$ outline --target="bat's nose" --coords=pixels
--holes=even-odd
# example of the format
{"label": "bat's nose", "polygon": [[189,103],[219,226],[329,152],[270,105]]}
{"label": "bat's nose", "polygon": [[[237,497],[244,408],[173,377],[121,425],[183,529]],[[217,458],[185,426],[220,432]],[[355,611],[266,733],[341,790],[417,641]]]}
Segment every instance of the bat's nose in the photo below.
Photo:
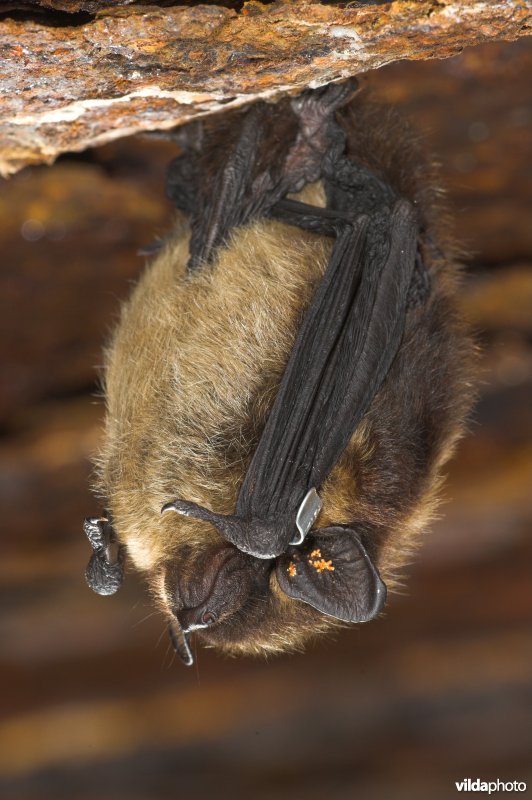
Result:
{"label": "bat's nose", "polygon": [[206,605],[203,604],[193,608],[186,608],[180,611],[177,616],[184,632],[187,633],[200,629],[206,628],[216,623],[218,618],[216,613]]}

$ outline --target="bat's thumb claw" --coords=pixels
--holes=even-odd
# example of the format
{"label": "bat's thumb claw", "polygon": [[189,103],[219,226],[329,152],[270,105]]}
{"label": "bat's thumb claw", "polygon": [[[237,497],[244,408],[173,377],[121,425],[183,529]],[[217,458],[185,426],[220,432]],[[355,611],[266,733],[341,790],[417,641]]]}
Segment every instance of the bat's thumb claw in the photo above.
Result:
{"label": "bat's thumb claw", "polygon": [[181,515],[211,522],[219,516],[195,503],[178,499],[165,504],[161,509],[161,515],[169,511],[174,511]]}
{"label": "bat's thumb claw", "polygon": [[195,511],[198,507],[193,503],[187,501],[179,500],[175,500],[169,502],[162,506],[161,511],[161,515],[169,511],[174,511],[179,514],[187,516],[193,516]]}

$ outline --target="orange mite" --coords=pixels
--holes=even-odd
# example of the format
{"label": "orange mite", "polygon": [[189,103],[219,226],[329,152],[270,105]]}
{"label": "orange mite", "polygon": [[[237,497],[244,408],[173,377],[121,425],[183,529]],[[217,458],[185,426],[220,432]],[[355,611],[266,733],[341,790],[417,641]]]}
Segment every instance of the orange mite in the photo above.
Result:
{"label": "orange mite", "polygon": [[310,565],[314,567],[319,574],[325,570],[334,572],[335,568],[332,564],[332,560],[325,560],[322,556],[320,549],[316,549],[312,551],[308,560],[309,560]]}

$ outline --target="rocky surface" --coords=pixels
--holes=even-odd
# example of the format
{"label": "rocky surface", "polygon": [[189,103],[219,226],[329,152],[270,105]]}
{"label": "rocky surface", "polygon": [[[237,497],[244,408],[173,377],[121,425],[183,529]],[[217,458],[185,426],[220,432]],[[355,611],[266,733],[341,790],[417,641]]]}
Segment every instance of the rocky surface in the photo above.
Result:
{"label": "rocky surface", "polygon": [[402,59],[414,60],[449,57],[467,46],[495,39],[515,39],[530,32],[530,0],[501,0],[495,4],[477,0],[399,0],[389,3],[319,3],[306,1],[265,3],[189,4],[100,3],[90,0],[68,3],[57,0],[44,0],[38,3],[5,3],[0,28],[0,174],[9,175],[29,163],[51,163],[60,153],[80,150],[137,132],[171,128],[199,115],[210,114],[261,99],[273,100],[281,94],[340,79]]}

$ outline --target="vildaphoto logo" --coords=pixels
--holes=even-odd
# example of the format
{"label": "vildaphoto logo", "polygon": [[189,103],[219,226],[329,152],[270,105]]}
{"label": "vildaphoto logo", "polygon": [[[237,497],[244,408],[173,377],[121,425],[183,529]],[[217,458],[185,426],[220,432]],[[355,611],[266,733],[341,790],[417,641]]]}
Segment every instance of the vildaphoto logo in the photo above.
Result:
{"label": "vildaphoto logo", "polygon": [[525,792],[527,788],[526,782],[512,781],[507,782],[499,780],[495,781],[484,781],[479,778],[474,779],[466,778],[461,781],[454,782],[458,792],[482,792],[490,794],[494,792]]}

